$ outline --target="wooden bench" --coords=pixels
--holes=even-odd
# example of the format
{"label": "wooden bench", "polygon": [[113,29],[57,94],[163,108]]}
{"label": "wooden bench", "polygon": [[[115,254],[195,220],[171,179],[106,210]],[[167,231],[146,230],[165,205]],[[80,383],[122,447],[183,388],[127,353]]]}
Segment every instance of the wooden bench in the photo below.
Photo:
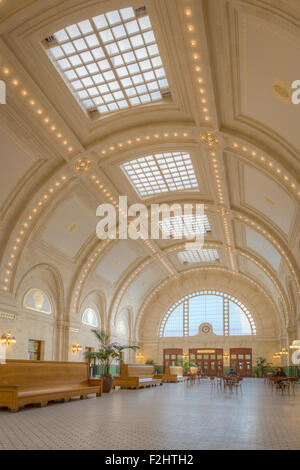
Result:
{"label": "wooden bench", "polygon": [[87,398],[88,394],[95,394],[100,397],[102,393],[102,379],[89,379],[88,363],[78,362],[60,362],[13,360],[8,360],[3,364],[0,363],[0,407],[7,407],[13,412],[18,411],[19,407],[29,404],[39,404],[46,407],[49,401],[61,400],[68,401],[73,397]]}
{"label": "wooden bench", "polygon": [[188,380],[188,377],[183,375],[183,370],[181,366],[166,366],[165,368],[165,372],[163,377],[164,381],[172,383],[181,382]]}
{"label": "wooden bench", "polygon": [[150,365],[138,365],[122,364],[119,378],[118,376],[114,377],[114,387],[119,386],[123,389],[133,388],[137,389],[145,387],[160,385],[163,383],[161,379],[154,376],[154,367]]}

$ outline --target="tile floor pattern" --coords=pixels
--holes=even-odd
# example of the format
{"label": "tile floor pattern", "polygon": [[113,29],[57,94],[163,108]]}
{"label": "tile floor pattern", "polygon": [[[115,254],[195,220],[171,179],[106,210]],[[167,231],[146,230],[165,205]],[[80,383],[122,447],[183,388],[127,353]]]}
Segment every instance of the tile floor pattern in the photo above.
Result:
{"label": "tile floor pattern", "polygon": [[211,390],[210,384],[204,381],[200,384],[166,384],[160,387],[138,390],[115,390],[109,395],[81,401],[75,399],[65,404],[61,403],[50,405],[46,408],[27,408],[14,415],[3,409],[0,410],[0,449],[110,449],[114,450],[129,449],[169,450],[216,449],[300,449],[300,388],[293,394],[283,396],[278,392],[274,392],[260,379],[244,379],[243,392]]}

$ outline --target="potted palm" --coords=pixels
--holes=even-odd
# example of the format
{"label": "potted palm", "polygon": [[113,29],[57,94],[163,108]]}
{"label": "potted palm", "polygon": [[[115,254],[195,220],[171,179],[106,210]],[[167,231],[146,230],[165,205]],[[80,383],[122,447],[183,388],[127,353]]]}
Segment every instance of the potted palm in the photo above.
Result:
{"label": "potted palm", "polygon": [[150,359],[152,360],[147,360],[145,363],[145,365],[152,365],[154,367],[155,375],[163,374],[163,366],[156,364],[155,364],[154,360]]}
{"label": "potted palm", "polygon": [[260,356],[256,362],[256,369],[260,377],[263,377],[266,373],[268,369],[272,364],[273,363],[268,363],[266,359]]}
{"label": "potted palm", "polygon": [[178,361],[178,365],[181,365],[183,369],[185,375],[187,375],[189,371],[190,367],[196,367],[196,364],[191,360],[181,360],[183,361]]}
{"label": "potted palm", "polygon": [[110,335],[103,330],[92,330],[99,342],[99,347],[98,351],[87,351],[84,353],[86,358],[90,361],[95,358],[98,360],[99,364],[103,366],[103,373],[101,376],[103,384],[103,393],[110,393],[113,383],[113,378],[110,372],[111,365],[115,362],[122,363],[121,354],[124,350],[129,349],[136,350],[140,348],[138,346],[122,345],[116,342],[110,342]]}

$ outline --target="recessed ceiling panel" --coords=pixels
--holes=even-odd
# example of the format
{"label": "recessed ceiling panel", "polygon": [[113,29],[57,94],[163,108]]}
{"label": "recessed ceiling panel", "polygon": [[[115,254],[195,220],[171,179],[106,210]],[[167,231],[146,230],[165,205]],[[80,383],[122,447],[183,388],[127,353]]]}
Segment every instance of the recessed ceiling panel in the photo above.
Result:
{"label": "recessed ceiling panel", "polygon": [[102,259],[96,271],[98,275],[113,284],[117,282],[119,278],[129,267],[133,263],[141,256],[138,250],[130,242],[123,240],[125,241],[119,241]]}
{"label": "recessed ceiling panel", "polygon": [[278,270],[280,263],[281,259],[281,255],[277,251],[270,242],[257,232],[253,230],[249,227],[246,227],[246,243],[249,248],[256,252],[268,262],[272,265],[275,270]]}
{"label": "recessed ceiling panel", "polygon": [[246,274],[248,274],[258,281],[258,283],[263,287],[267,289],[272,296],[274,301],[277,303],[278,299],[278,292],[275,286],[268,276],[254,263],[253,262],[242,257],[239,257],[240,261],[241,270]]}
{"label": "recessed ceiling panel", "polygon": [[137,301],[141,300],[150,289],[160,281],[166,278],[167,275],[165,271],[161,268],[159,264],[155,264],[157,265],[152,265],[145,269],[137,278],[130,287],[128,291],[128,294],[132,301]]}
{"label": "recessed ceiling panel", "polygon": [[34,164],[35,164],[36,160],[31,154],[16,141],[12,134],[8,133],[0,126],[1,156],[0,189],[0,208],[2,208],[12,192],[22,180],[22,179]]}
{"label": "recessed ceiling panel", "polygon": [[96,233],[96,228],[97,220],[96,215],[86,206],[82,200],[74,196],[73,197],[58,207],[48,221],[43,234],[43,241],[63,253],[68,257],[73,258],[91,235]]}
{"label": "recessed ceiling panel", "polygon": [[295,207],[293,200],[289,196],[286,191],[283,190],[280,185],[276,183],[270,178],[266,176],[261,172],[252,167],[245,165],[244,169],[245,185],[245,203],[259,211],[279,226],[281,230],[288,234],[292,223]]}
{"label": "recessed ceiling panel", "polygon": [[300,46],[299,36],[294,36],[278,26],[278,24],[264,21],[257,16],[245,16],[240,18],[240,59],[241,93],[242,113],[270,128],[274,132],[293,144],[296,148],[300,148],[299,137],[299,106],[294,105],[291,100],[291,83],[299,78]]}

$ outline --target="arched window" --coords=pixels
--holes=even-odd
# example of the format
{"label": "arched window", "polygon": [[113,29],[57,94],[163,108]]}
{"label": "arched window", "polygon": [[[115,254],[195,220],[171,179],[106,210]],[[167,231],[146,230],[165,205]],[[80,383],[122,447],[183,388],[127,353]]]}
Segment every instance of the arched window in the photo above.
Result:
{"label": "arched window", "polygon": [[86,308],[84,312],[82,318],[82,323],[89,326],[97,328],[99,325],[98,318],[96,312],[91,308]]}
{"label": "arched window", "polygon": [[124,320],[120,320],[117,325],[117,333],[122,335],[126,335],[127,333],[127,328],[125,323]]}
{"label": "arched window", "polygon": [[26,294],[24,298],[23,304],[24,308],[42,313],[48,314],[52,314],[52,310],[50,301],[48,297],[42,290],[38,289],[30,289]]}
{"label": "arched window", "polygon": [[160,327],[160,336],[164,337],[177,336],[193,336],[198,334],[200,325],[204,323],[208,323],[212,325],[214,334],[226,336],[249,335],[256,335],[256,326],[253,318],[248,309],[236,298],[226,293],[215,291],[203,291],[193,293],[184,297],[175,303],[163,317]]}

